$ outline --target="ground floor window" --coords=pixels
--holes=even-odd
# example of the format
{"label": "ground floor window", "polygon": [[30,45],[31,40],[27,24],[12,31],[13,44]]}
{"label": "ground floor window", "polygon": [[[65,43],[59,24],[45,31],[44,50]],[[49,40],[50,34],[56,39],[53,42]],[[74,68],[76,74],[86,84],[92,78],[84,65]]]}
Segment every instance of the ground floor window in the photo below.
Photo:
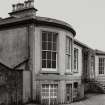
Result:
{"label": "ground floor window", "polygon": [[66,84],[66,101],[67,103],[71,103],[72,99],[72,84]]}
{"label": "ground floor window", "polygon": [[57,95],[58,91],[57,93],[58,89],[58,85],[56,84],[42,84],[41,93],[41,100],[42,104],[51,105],[55,105],[57,102]]}
{"label": "ground floor window", "polygon": [[74,82],[73,87],[73,101],[74,101],[78,100],[78,82]]}

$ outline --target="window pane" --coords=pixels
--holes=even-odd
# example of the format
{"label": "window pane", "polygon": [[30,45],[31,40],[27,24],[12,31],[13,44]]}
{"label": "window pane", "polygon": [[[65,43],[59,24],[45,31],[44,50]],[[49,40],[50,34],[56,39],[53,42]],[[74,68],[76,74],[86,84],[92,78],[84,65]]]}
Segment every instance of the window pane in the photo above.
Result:
{"label": "window pane", "polygon": [[53,88],[54,86],[54,84],[51,84],[50,87]]}
{"label": "window pane", "polygon": [[46,68],[46,60],[42,60],[42,68]]}
{"label": "window pane", "polygon": [[52,41],[52,32],[49,32],[48,35],[48,41]]}
{"label": "window pane", "polygon": [[46,95],[45,93],[42,93],[42,97]]}
{"label": "window pane", "polygon": [[44,50],[42,53],[42,59],[46,59],[46,52]]}
{"label": "window pane", "polygon": [[53,92],[50,92],[50,96],[53,96]]}
{"label": "window pane", "polygon": [[52,68],[56,68],[56,61],[52,61]]}
{"label": "window pane", "polygon": [[52,52],[52,60],[56,60],[56,52]]}
{"label": "window pane", "polygon": [[45,88],[42,87],[42,92],[46,92]]}
{"label": "window pane", "polygon": [[69,56],[67,54],[66,59],[67,65],[67,69],[69,69]]}
{"label": "window pane", "polygon": [[66,38],[66,53],[69,54],[71,53],[71,39],[67,37]]}
{"label": "window pane", "polygon": [[46,32],[42,32],[42,41],[47,41],[47,36]]}
{"label": "window pane", "polygon": [[42,50],[47,50],[47,42],[42,42]]}
{"label": "window pane", "polygon": [[49,90],[51,91],[49,92],[53,92],[53,88]]}
{"label": "window pane", "polygon": [[42,84],[42,88],[45,88],[45,84]]}
{"label": "window pane", "polygon": [[74,69],[77,70],[78,70],[78,49],[76,48],[74,48]]}
{"label": "window pane", "polygon": [[48,89],[47,87],[45,92],[49,92],[49,87]]}
{"label": "window pane", "polygon": [[47,68],[51,68],[51,60],[47,60]]}
{"label": "window pane", "polygon": [[48,50],[52,50],[52,43],[50,42],[48,42]]}
{"label": "window pane", "polygon": [[56,51],[56,43],[53,43],[53,51]]}
{"label": "window pane", "polygon": [[78,86],[78,82],[74,82],[74,88],[77,88]]}
{"label": "window pane", "polygon": [[54,88],[57,89],[58,87],[58,85],[56,84],[54,84]]}
{"label": "window pane", "polygon": [[54,92],[54,96],[57,96],[57,92]]}
{"label": "window pane", "polygon": [[67,36],[66,41],[66,50],[68,53],[69,49],[69,38]]}
{"label": "window pane", "polygon": [[53,42],[56,42],[57,33],[54,33],[53,36]]}
{"label": "window pane", "polygon": [[49,94],[50,93],[46,93],[45,97],[46,95],[48,98]]}
{"label": "window pane", "polygon": [[55,94],[57,91],[57,89],[54,89]]}
{"label": "window pane", "polygon": [[45,84],[47,89],[48,87],[49,89],[49,84]]}
{"label": "window pane", "polygon": [[70,65],[71,61],[70,55],[66,55],[66,69],[70,69],[71,67],[70,68],[71,64]]}
{"label": "window pane", "polygon": [[51,59],[51,51],[48,51],[47,54],[47,59]]}

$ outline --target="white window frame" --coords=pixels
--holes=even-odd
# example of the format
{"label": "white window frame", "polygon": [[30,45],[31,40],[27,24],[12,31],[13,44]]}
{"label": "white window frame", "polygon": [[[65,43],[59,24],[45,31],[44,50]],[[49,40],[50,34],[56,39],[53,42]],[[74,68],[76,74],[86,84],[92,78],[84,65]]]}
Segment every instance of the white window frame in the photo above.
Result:
{"label": "white window frame", "polygon": [[[66,71],[67,73],[71,73],[72,72],[72,39],[70,37],[66,36],[66,54],[65,57],[68,57],[69,60],[69,66],[68,66],[67,58],[66,58]],[[69,40],[69,45],[67,45],[68,43],[67,43],[67,40]],[[69,67],[69,68],[68,68]]]}
{"label": "white window frame", "polygon": [[[41,84],[41,102],[43,99],[48,99],[49,103],[49,105],[50,105],[51,99],[50,101],[51,98],[56,99],[57,99],[58,95],[55,96],[54,92],[55,93],[54,89],[57,89],[57,93],[55,94],[58,94],[58,84]],[[43,96],[42,93],[45,93],[42,91],[43,89],[42,85],[48,85],[48,96]],[[52,94],[53,92],[53,96],[50,95],[51,91],[52,88],[53,90]],[[54,85],[57,85],[57,87],[54,87]],[[53,85],[53,88],[50,86]],[[45,89],[47,89],[46,87]]]}
{"label": "white window frame", "polygon": [[[105,75],[105,58],[103,57],[99,57],[98,69],[99,71],[98,70],[99,75]],[[100,63],[100,61],[101,61],[101,62]]]}
{"label": "white window frame", "polygon": [[[52,71],[56,72],[57,70],[57,65],[58,59],[57,55],[58,55],[57,49],[57,45],[58,41],[57,42],[58,36],[58,32],[57,31],[47,30],[41,30],[41,47],[42,45],[42,33],[45,32],[49,32],[57,34],[56,37],[56,43],[55,41],[56,45],[56,51],[46,50],[41,49],[41,52],[45,51],[46,52],[51,51],[51,53],[55,52],[56,54],[56,68],[47,68],[47,62],[46,64],[46,68],[43,68],[42,66],[42,71],[48,71],[48,72]],[[47,57],[45,60],[47,61]],[[41,59],[41,61],[43,60],[45,59]],[[52,57],[51,60],[52,62]],[[46,56],[47,56],[47,55],[46,54]]]}
{"label": "white window frame", "polygon": [[[74,63],[73,67],[74,67],[74,72],[78,72],[79,66],[79,60],[78,62],[79,58],[79,49],[76,47],[74,47],[74,52],[76,50],[76,56],[75,53],[72,55],[74,55],[74,59],[73,62],[74,60],[73,65]],[[77,67],[75,69],[74,65],[75,66]],[[76,58],[75,59],[75,57],[76,57]],[[74,61],[75,60],[77,61]],[[75,64],[75,63],[76,63],[77,64]]]}

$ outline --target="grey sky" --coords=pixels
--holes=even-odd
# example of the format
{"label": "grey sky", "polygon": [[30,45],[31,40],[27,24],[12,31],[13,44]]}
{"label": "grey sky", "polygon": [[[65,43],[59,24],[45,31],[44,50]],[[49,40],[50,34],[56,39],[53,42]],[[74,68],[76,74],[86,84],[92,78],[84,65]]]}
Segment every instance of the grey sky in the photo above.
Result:
{"label": "grey sky", "polygon": [[[84,43],[93,48],[100,49],[105,51],[105,16],[105,0],[35,0],[35,6],[38,10],[37,15],[42,16],[49,17],[62,20],[67,22],[73,26],[77,33],[76,38],[80,41]],[[11,4],[16,3],[19,1],[25,1],[23,0],[1,0],[0,3],[0,16],[3,17],[7,17],[9,12],[12,10],[11,5]]]}

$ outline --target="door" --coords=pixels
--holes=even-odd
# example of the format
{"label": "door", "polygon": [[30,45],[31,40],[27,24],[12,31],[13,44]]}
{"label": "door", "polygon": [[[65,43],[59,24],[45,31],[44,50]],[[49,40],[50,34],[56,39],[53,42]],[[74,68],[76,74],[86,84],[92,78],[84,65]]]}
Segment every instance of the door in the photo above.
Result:
{"label": "door", "polygon": [[66,101],[67,103],[71,103],[72,99],[72,84],[66,84]]}

